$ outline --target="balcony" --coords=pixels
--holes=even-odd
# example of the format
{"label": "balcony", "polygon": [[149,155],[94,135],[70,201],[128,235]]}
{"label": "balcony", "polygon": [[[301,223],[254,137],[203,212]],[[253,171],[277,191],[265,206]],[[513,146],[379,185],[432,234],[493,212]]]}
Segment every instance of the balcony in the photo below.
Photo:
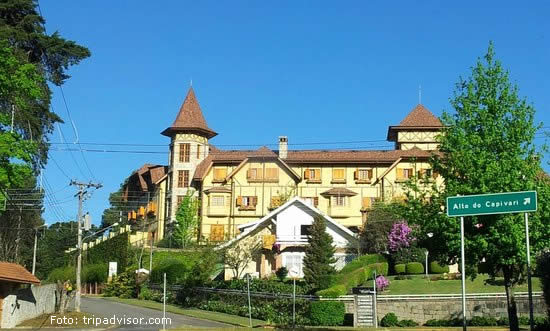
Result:
{"label": "balcony", "polygon": [[288,243],[302,243],[307,244],[309,236],[307,235],[277,235],[277,243],[285,244]]}

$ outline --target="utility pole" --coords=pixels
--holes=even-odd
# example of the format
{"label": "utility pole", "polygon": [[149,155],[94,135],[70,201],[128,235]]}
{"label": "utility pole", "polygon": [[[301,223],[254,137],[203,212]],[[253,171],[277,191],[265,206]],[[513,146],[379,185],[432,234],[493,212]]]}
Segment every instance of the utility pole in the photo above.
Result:
{"label": "utility pole", "polygon": [[76,285],[75,308],[76,312],[80,312],[81,294],[81,274],[82,252],[82,205],[86,191],[84,190],[92,187],[98,189],[102,187],[102,184],[94,183],[90,182],[88,183],[78,182],[74,180],[71,180],[70,185],[77,186],[78,188],[78,193],[74,196],[78,196],[78,217],[77,221],[78,233],[78,253],[77,257],[76,280]]}

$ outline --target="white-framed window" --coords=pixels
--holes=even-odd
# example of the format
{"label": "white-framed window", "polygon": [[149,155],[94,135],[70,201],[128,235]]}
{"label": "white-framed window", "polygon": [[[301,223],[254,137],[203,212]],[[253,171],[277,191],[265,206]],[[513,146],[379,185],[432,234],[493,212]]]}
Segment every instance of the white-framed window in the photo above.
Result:
{"label": "white-framed window", "polygon": [[290,270],[294,269],[295,268],[298,272],[298,277],[301,278],[303,277],[303,260],[305,253],[298,252],[295,252],[291,253],[283,253],[282,265],[287,268],[288,271],[289,269],[289,277],[290,275]]}
{"label": "white-framed window", "polygon": [[371,180],[372,176],[372,170],[370,169],[359,169],[358,172],[358,180],[366,181]]}
{"label": "white-framed window", "polygon": [[345,197],[343,196],[335,196],[333,197],[332,198],[332,206],[341,207],[345,206]]}
{"label": "white-framed window", "polygon": [[216,195],[210,197],[210,205],[214,207],[221,207],[225,206],[225,200],[224,196]]}

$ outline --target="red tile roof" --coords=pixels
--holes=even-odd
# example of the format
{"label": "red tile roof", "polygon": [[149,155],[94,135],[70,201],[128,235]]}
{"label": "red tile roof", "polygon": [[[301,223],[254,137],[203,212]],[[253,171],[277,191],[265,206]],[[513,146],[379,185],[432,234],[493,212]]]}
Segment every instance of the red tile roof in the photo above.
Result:
{"label": "red tile roof", "polygon": [[29,272],[29,271],[19,264],[6,262],[0,262],[0,282],[3,281],[28,284],[40,284],[40,280]]}
{"label": "red tile roof", "polygon": [[431,129],[438,130],[444,127],[439,119],[429,110],[421,104],[418,104],[397,126],[390,126],[388,129],[388,134],[387,139],[391,141],[396,141],[396,131],[402,130],[413,129],[418,129],[422,130]]}
{"label": "red tile roof", "polygon": [[205,136],[210,139],[218,134],[209,128],[203,115],[199,104],[192,87],[191,86],[186,97],[175,120],[171,126],[163,131],[162,134],[166,136],[171,136],[175,133],[180,132],[195,132]]}
{"label": "red tile roof", "polygon": [[124,186],[124,191],[123,198],[127,199],[132,196],[136,197],[136,192],[153,192],[160,179],[165,176],[168,170],[168,166],[148,164],[144,164],[142,167],[135,171],[128,177],[127,181]]}

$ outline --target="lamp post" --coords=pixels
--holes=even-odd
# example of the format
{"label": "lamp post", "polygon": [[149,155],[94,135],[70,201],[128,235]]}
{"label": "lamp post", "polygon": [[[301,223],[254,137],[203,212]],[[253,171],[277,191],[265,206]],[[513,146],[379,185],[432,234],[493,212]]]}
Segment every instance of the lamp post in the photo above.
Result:
{"label": "lamp post", "polygon": [[[428,249],[426,249],[425,254],[425,266],[426,270],[425,271],[426,277],[428,277],[428,267],[429,269],[428,261],[428,257],[429,253]],[[433,237],[433,233],[427,233],[428,238],[432,238]]]}
{"label": "lamp post", "polygon": [[32,270],[32,274],[35,275],[36,263],[37,245],[37,237],[38,229],[42,227],[47,226],[47,223],[44,224],[39,226],[34,229],[35,231],[34,243],[33,258]]}

